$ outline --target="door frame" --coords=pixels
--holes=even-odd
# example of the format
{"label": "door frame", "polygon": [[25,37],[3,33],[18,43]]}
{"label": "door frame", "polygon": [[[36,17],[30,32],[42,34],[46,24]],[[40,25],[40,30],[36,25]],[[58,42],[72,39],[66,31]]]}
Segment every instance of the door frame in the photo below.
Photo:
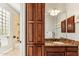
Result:
{"label": "door frame", "polygon": [[20,54],[21,56],[25,56],[25,42],[26,44],[25,39],[26,39],[25,36],[25,11],[26,13],[25,8],[25,3],[20,3],[20,11],[21,9],[20,14],[20,42],[21,40],[20,47]]}

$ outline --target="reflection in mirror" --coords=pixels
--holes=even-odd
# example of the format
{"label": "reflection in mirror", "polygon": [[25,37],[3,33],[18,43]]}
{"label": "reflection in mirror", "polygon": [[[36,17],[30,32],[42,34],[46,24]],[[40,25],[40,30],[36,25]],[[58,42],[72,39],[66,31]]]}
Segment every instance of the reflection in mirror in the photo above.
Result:
{"label": "reflection in mirror", "polygon": [[64,3],[66,4],[62,3],[52,3],[50,4],[46,4],[45,7],[45,39],[52,39],[53,41],[56,40],[54,41],[58,40],[56,41],[62,41],[70,45],[79,45],[79,41],[78,43],[79,39],[79,7],[78,9],[79,4],[75,3],[77,4],[71,3]]}
{"label": "reflection in mirror", "polygon": [[79,4],[75,3],[77,4],[73,3],[67,4],[69,3],[66,4],[67,17],[67,38],[72,40],[79,41],[79,7],[78,9]]}
{"label": "reflection in mirror", "polygon": [[[50,3],[50,4],[49,3],[48,4],[45,4],[45,39],[56,39],[57,38],[57,39],[60,39],[60,38],[66,38],[66,21],[65,21],[67,16],[66,16],[67,14],[66,14],[66,5],[62,3],[62,4],[59,4],[59,3]],[[63,24],[61,25],[61,23]],[[63,30],[61,28],[63,28]],[[65,23],[65,24],[64,24]],[[64,25],[65,25],[65,26]]]}

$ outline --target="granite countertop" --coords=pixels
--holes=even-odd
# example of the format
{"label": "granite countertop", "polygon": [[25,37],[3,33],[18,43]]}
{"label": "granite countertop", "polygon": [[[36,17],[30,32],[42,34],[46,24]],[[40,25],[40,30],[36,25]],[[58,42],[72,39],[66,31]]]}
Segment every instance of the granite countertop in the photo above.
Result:
{"label": "granite countertop", "polygon": [[45,41],[45,46],[78,46],[79,44],[79,42],[77,41],[66,39],[67,40],[63,39],[52,39],[54,40],[49,39]]}
{"label": "granite countertop", "polygon": [[53,42],[51,43],[45,42],[45,46],[78,46],[76,44],[72,44],[60,42]]}

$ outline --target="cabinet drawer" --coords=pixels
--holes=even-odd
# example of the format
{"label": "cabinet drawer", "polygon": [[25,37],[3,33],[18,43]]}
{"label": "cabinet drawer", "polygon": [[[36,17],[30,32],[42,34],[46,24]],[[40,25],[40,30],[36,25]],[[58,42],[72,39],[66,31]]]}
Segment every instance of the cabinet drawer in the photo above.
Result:
{"label": "cabinet drawer", "polygon": [[47,47],[46,50],[46,51],[51,52],[65,52],[65,48],[63,47],[57,47],[59,48],[55,47],[49,47],[51,48]]}
{"label": "cabinet drawer", "polygon": [[78,56],[78,53],[76,52],[66,52],[66,56]]}
{"label": "cabinet drawer", "polygon": [[72,51],[77,52],[78,51],[78,47],[67,47],[67,51],[71,51],[74,52]]}
{"label": "cabinet drawer", "polygon": [[66,54],[62,53],[47,53],[47,56],[64,56]]}

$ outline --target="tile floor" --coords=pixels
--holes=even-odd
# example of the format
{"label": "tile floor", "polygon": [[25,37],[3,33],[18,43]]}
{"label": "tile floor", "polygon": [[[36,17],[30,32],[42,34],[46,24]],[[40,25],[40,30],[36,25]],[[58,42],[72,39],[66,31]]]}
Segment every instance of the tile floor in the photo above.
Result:
{"label": "tile floor", "polygon": [[[20,56],[20,51],[19,47],[16,47],[16,48],[4,54],[3,56]],[[79,55],[79,47],[78,49],[78,57]]]}
{"label": "tile floor", "polygon": [[18,48],[16,48],[4,54],[3,56],[20,56],[20,49]]}

